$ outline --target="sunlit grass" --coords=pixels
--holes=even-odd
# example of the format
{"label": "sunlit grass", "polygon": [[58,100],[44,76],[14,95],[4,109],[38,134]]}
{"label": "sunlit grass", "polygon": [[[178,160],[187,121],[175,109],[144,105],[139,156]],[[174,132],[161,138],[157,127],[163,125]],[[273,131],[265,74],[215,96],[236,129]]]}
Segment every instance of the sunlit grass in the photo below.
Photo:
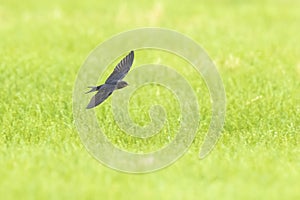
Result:
{"label": "sunlit grass", "polygon": [[[23,3],[15,0],[0,2],[0,78],[1,82],[0,103],[0,199],[128,199],[128,195],[132,199],[299,199],[300,169],[300,118],[300,74],[299,70],[300,40],[299,34],[300,6],[299,1],[214,1],[206,2],[142,1],[138,3],[117,1],[27,1]],[[172,166],[155,173],[144,175],[123,174],[112,170],[100,164],[88,154],[81,143],[73,121],[72,108],[72,92],[77,72],[91,50],[112,35],[129,29],[144,26],[161,26],[179,31],[191,37],[203,46],[216,64],[223,80],[227,98],[226,121],[222,138],[209,156],[203,160],[198,159],[199,148],[209,126],[210,114],[210,105],[209,96],[204,84],[191,70],[180,72],[188,78],[196,93],[200,107],[201,121],[197,137],[187,154]],[[169,114],[168,126],[162,130],[162,135],[158,135],[145,142],[130,138],[120,131],[115,135],[117,128],[112,125],[113,119],[111,114],[101,121],[101,116],[106,115],[110,108],[110,98],[101,108],[97,108],[98,118],[110,139],[120,147],[137,152],[150,151],[167,144],[169,138],[162,136],[170,134],[177,124],[176,99],[172,99],[172,94],[167,92],[156,94],[160,86],[150,85],[140,90],[132,99],[130,114],[135,121],[143,125],[149,122],[149,106],[156,102],[163,103]],[[170,65],[180,71],[183,62],[166,54],[154,51],[146,55],[141,52],[137,52],[136,64],[142,64],[145,60]],[[144,101],[146,94],[152,97]],[[141,113],[136,109],[141,107]]]}

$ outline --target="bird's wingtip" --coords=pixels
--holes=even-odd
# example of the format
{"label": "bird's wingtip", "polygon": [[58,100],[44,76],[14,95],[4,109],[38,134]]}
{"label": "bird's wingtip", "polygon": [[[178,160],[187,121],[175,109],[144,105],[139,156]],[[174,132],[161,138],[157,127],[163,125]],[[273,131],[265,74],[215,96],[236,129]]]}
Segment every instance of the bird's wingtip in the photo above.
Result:
{"label": "bird's wingtip", "polygon": [[95,106],[93,106],[89,104],[89,105],[86,106],[86,109],[90,109],[94,107]]}

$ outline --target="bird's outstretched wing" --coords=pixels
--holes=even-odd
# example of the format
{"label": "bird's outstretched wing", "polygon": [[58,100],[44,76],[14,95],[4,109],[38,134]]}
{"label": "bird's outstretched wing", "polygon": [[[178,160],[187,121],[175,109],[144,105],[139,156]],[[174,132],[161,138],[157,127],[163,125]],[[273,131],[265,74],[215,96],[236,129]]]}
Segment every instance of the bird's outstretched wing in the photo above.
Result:
{"label": "bird's outstretched wing", "polygon": [[130,68],[132,65],[134,58],[134,53],[132,50],[126,57],[121,60],[115,68],[113,72],[107,79],[105,83],[108,84],[116,84],[118,81],[123,79],[126,75],[130,69]]}
{"label": "bird's outstretched wing", "polygon": [[102,85],[98,91],[92,98],[86,108],[88,109],[93,108],[100,104],[105,100],[111,95],[115,88],[113,85],[109,85],[105,84],[103,85]]}

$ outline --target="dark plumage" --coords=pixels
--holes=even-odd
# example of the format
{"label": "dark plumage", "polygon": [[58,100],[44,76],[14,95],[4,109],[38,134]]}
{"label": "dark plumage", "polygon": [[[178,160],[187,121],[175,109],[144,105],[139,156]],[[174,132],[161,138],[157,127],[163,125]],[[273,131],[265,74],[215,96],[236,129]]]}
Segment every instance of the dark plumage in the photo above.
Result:
{"label": "dark plumage", "polygon": [[134,59],[134,53],[132,50],[126,57],[121,60],[115,68],[111,75],[108,77],[104,84],[97,86],[89,87],[92,89],[86,93],[88,93],[98,91],[92,98],[86,108],[88,109],[93,108],[100,104],[105,100],[112,94],[114,90],[123,88],[127,86],[129,84],[126,82],[121,80],[127,75],[127,74],[131,67]]}

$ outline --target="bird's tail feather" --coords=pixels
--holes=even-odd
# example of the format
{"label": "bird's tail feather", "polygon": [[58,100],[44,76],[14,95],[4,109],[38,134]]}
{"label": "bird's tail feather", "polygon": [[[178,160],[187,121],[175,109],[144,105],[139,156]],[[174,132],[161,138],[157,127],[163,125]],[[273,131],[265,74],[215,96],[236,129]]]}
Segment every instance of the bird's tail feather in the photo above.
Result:
{"label": "bird's tail feather", "polygon": [[99,88],[99,86],[90,86],[87,88],[91,88],[92,89],[84,94],[87,94],[88,93],[97,91]]}

